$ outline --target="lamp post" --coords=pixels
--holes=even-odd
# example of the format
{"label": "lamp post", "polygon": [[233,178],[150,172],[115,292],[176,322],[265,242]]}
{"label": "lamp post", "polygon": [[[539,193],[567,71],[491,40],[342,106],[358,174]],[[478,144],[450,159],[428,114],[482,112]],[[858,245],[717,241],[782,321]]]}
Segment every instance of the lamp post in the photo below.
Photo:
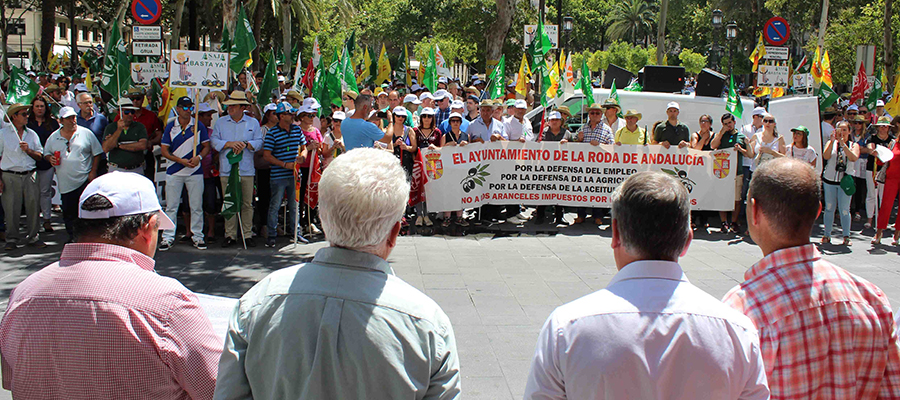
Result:
{"label": "lamp post", "polygon": [[562,43],[560,43],[560,48],[565,48],[565,50],[570,50],[568,49],[569,43],[569,36],[573,28],[573,23],[574,19],[570,16],[567,16],[563,18],[561,27],[564,34]]}
{"label": "lamp post", "polygon": [[719,9],[715,9],[717,10],[712,11],[712,25],[714,29],[713,35],[713,39],[712,54],[713,60],[712,65],[714,70],[718,70],[718,62],[719,58],[718,54],[719,50],[718,41],[718,29],[721,29],[723,25],[723,12]]}
{"label": "lamp post", "polygon": [[735,38],[736,38],[737,34],[737,24],[733,21],[726,26],[726,38],[728,42],[729,58],[729,77],[733,74],[732,68],[733,68],[732,43]]}

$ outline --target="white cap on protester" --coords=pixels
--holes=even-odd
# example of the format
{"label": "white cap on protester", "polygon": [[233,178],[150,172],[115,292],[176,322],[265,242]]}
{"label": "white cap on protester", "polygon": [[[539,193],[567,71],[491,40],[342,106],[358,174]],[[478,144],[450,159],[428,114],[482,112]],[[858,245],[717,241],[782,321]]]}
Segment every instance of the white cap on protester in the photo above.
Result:
{"label": "white cap on protester", "polygon": [[333,113],[332,117],[335,121],[336,120],[342,121],[346,119],[346,116],[344,112],[342,111],[337,111]]}
{"label": "white cap on protester", "polygon": [[676,102],[669,102],[667,105],[666,109],[674,108],[678,110],[680,110],[679,104]]}
{"label": "white cap on protester", "polygon": [[424,92],[419,96],[419,100],[422,101],[423,101],[427,98],[434,100],[436,98],[429,92]]}
{"label": "white cap on protester", "polygon": [[58,115],[62,119],[71,117],[76,115],[74,108],[66,106],[61,108]]}
{"label": "white cap on protester", "polygon": [[214,111],[216,110],[210,106],[207,102],[203,102],[198,104],[198,113],[204,113]]}
{"label": "white cap on protester", "polygon": [[449,97],[449,92],[443,89],[438,89],[440,90],[435,91],[434,96],[433,95],[434,100],[439,101]]}
{"label": "white cap on protester", "polygon": [[87,92],[88,90],[87,86],[83,83],[78,83],[80,84],[75,85],[74,90],[80,92]]}
{"label": "white cap on protester", "polygon": [[884,101],[882,100],[877,100],[876,103],[876,107],[884,107],[885,105]]}
{"label": "white cap on protester", "polygon": [[[154,184],[144,176],[134,173],[116,171],[102,175],[90,182],[80,196],[78,217],[82,219],[103,219],[156,212],[159,220],[159,230],[174,229],[175,225],[164,213],[159,203]],[[110,201],[114,207],[105,210],[87,211],[81,207],[84,201],[96,194],[101,195]]]}
{"label": "white cap on protester", "polygon": [[415,94],[408,94],[403,98],[403,103],[409,103],[418,105],[422,103],[421,102]]}
{"label": "white cap on protester", "polygon": [[433,116],[436,114],[434,109],[432,108],[426,107],[424,108],[423,108],[420,114],[420,116],[429,115]]}
{"label": "white cap on protester", "polygon": [[285,78],[286,79],[284,75],[279,75],[277,79],[278,82],[285,82]]}
{"label": "white cap on protester", "polygon": [[404,118],[408,116],[406,107],[401,106],[397,106],[392,110],[392,114],[395,116],[400,116],[404,117]]}
{"label": "white cap on protester", "polygon": [[461,113],[455,112],[453,112],[449,114],[448,120],[455,118],[463,119],[461,118],[463,118]]}
{"label": "white cap on protester", "polygon": [[275,111],[277,106],[276,105],[275,103],[268,103],[263,109],[263,114],[267,113],[269,111]]}
{"label": "white cap on protester", "polygon": [[515,102],[515,108],[520,109],[527,109],[527,102],[523,99],[517,99]]}
{"label": "white cap on protester", "polygon": [[307,98],[303,100],[302,107],[308,107],[313,110],[317,110],[322,107],[321,106],[317,100],[313,97],[307,97]]}
{"label": "white cap on protester", "polygon": [[463,101],[459,100],[453,100],[451,103],[450,108],[453,109],[461,109],[465,108]]}
{"label": "white cap on protester", "polygon": [[551,111],[548,116],[548,120],[555,119],[562,119],[562,117],[559,111]]}
{"label": "white cap on protester", "polygon": [[757,116],[757,115],[761,116],[765,115],[767,111],[766,110],[764,107],[755,107],[753,110],[751,115],[753,116]]}

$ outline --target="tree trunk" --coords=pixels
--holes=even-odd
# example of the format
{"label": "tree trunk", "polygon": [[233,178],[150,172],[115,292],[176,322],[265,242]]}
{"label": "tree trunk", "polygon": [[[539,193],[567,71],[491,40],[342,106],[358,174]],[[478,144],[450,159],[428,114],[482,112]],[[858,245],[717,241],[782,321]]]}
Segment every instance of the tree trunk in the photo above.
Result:
{"label": "tree trunk", "polygon": [[891,27],[892,11],[892,0],[885,0],[884,35],[884,68],[887,80],[888,81],[882,83],[885,91],[889,91],[893,94],[894,68],[893,45],[893,36]]}
{"label": "tree trunk", "polygon": [[668,0],[662,0],[661,3],[657,37],[656,64],[660,66],[664,58],[665,48],[665,31],[667,15]]}
{"label": "tree trunk", "polygon": [[180,31],[182,23],[185,0],[177,0],[175,7],[175,15],[174,20],[172,26],[172,35],[170,45],[170,49],[174,50],[176,49],[180,49]]}
{"label": "tree trunk", "polygon": [[8,50],[8,25],[9,19],[6,17],[5,2],[0,0],[0,47],[3,50],[0,54],[0,66],[4,71],[9,70],[7,48]]}
{"label": "tree trunk", "polygon": [[[486,44],[485,48],[486,64],[486,74],[488,74],[498,62],[502,52],[502,48],[509,31],[515,11],[517,0],[496,0],[497,13],[497,17],[494,22],[490,25],[486,34]],[[540,15],[544,15],[541,10]],[[453,62],[451,59],[447,62]]]}
{"label": "tree trunk", "polygon": [[188,33],[189,39],[188,44],[189,50],[199,50],[198,22],[197,4],[197,0],[188,0],[189,2],[188,8],[189,14],[189,22]]}
{"label": "tree trunk", "polygon": [[55,37],[56,24],[55,20],[56,0],[44,0],[41,5],[42,10],[41,15],[41,42],[40,46],[41,56],[41,62],[45,68],[47,67],[50,54],[51,54]]}
{"label": "tree trunk", "polygon": [[[73,73],[76,69],[77,64],[79,57],[78,58],[77,38],[78,30],[76,29],[75,12],[75,0],[70,0],[69,5],[69,14],[70,36],[70,44],[71,48],[70,53],[70,67]],[[83,29],[87,29],[86,27]]]}
{"label": "tree trunk", "polygon": [[[223,0],[222,4],[223,26],[227,28],[229,32],[233,35],[235,30],[235,24],[237,16],[237,0]],[[267,0],[258,0],[258,3],[264,2]],[[257,31],[254,31],[254,34],[257,34]]]}
{"label": "tree trunk", "polygon": [[[282,26],[283,38],[282,49],[286,65],[288,64],[287,60],[290,56],[291,46],[291,15],[290,0],[282,0]],[[275,51],[273,47],[272,51]]]}
{"label": "tree trunk", "polygon": [[[263,38],[260,34],[261,25],[265,10],[267,9],[266,5],[268,4],[267,0],[257,0],[255,8],[253,12],[253,16],[252,27],[254,35],[259,35],[260,38]],[[253,51],[252,58],[254,60],[260,60],[259,52],[262,47],[262,40],[259,44]]]}

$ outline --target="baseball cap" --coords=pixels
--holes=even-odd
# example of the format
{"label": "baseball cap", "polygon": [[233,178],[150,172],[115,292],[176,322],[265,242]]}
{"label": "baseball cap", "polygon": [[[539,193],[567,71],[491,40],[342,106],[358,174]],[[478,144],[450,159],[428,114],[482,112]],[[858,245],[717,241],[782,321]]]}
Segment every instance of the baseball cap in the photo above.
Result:
{"label": "baseball cap", "polygon": [[278,82],[285,82],[285,77],[283,75],[279,75],[277,79]]}
{"label": "baseball cap", "polygon": [[[80,196],[78,216],[81,219],[103,219],[156,212],[159,222],[159,230],[175,229],[175,225],[166,215],[160,206],[154,184],[144,176],[134,173],[115,171],[103,175],[90,182]],[[84,201],[94,195],[101,195],[112,203],[111,209],[89,211],[82,209]]]}
{"label": "baseball cap", "polygon": [[484,84],[484,82],[482,80],[478,79],[476,80],[471,84],[475,85]]}
{"label": "baseball cap", "polygon": [[215,111],[207,102],[203,102],[198,105],[198,113],[203,113]]}
{"label": "baseball cap", "polygon": [[678,103],[676,102],[669,102],[667,105],[666,109],[674,108],[680,111],[680,108]]}
{"label": "baseball cap", "polygon": [[342,121],[346,119],[346,114],[342,111],[337,111],[333,113],[332,117],[335,121],[336,120]]}
{"label": "baseball cap", "polygon": [[311,107],[306,105],[302,105],[299,109],[295,109],[294,112],[299,115],[304,113],[311,114],[315,115],[317,113],[316,110]]}
{"label": "baseball cap", "polygon": [[551,111],[548,116],[548,120],[553,119],[562,119],[561,113],[558,111]]}
{"label": "baseball cap", "polygon": [[505,106],[508,107],[514,107],[516,102],[515,99],[509,99],[505,102]]}
{"label": "baseball cap", "polygon": [[429,92],[424,92],[419,96],[419,100],[422,101],[427,98],[434,100],[435,100],[435,97]]}
{"label": "baseball cap", "polygon": [[809,129],[802,125],[800,125],[796,127],[791,129],[792,132],[800,132],[806,134],[804,135],[809,135]]}
{"label": "baseball cap", "polygon": [[461,114],[457,112],[453,112],[449,114],[448,120],[455,118],[463,119],[462,114]]}
{"label": "baseball cap", "polygon": [[450,108],[453,109],[460,109],[465,108],[465,104],[460,100],[453,100],[451,103]]}
{"label": "baseball cap", "polygon": [[879,100],[876,101],[876,107],[884,107],[885,105],[884,101],[879,99]]}
{"label": "baseball cap", "polygon": [[292,108],[290,104],[286,102],[280,102],[282,103],[278,103],[275,109],[276,114],[289,113],[294,113],[296,110]]}
{"label": "baseball cap", "polygon": [[75,85],[74,90],[80,92],[87,92],[88,90],[87,86],[83,83],[78,83],[80,84]]}
{"label": "baseball cap", "polygon": [[515,108],[520,109],[527,109],[527,102],[523,99],[517,99],[519,100],[515,100]]}
{"label": "baseball cap", "polygon": [[436,114],[434,109],[432,108],[426,107],[424,108],[423,108],[420,114],[420,116],[429,115],[433,116]]}
{"label": "baseball cap", "polygon": [[67,107],[62,107],[59,112],[59,118],[64,119],[64,118],[68,118],[76,115],[74,108],[66,106]]}
{"label": "baseball cap", "polygon": [[304,107],[308,107],[313,110],[317,110],[322,107],[321,106],[319,102],[313,97],[307,97],[307,98],[303,100],[302,106]]}
{"label": "baseball cap", "polygon": [[758,116],[756,115],[763,116],[767,112],[765,108],[763,107],[755,107],[752,112],[752,116]]}
{"label": "baseball cap", "polygon": [[853,111],[858,111],[859,109],[859,107],[855,104],[851,104],[847,109],[848,111],[852,110]]}
{"label": "baseball cap", "polygon": [[437,101],[442,100],[449,97],[449,93],[445,90],[444,89],[440,89],[436,91],[435,92],[433,98]]}
{"label": "baseball cap", "polygon": [[415,83],[410,87],[410,91],[414,92],[417,91],[421,90],[422,88],[419,84]]}
{"label": "baseball cap", "polygon": [[398,106],[392,109],[392,113],[394,116],[398,116],[407,117],[407,109],[402,106]]}
{"label": "baseball cap", "polygon": [[438,83],[448,83],[448,79],[445,77],[439,77],[438,79]]}
{"label": "baseball cap", "polygon": [[270,111],[275,111],[276,109],[276,104],[272,103],[268,103],[263,109],[263,114],[264,114]]}
{"label": "baseball cap", "polygon": [[178,98],[176,105],[180,107],[181,106],[191,106],[194,104],[190,97],[186,96],[185,96]]}
{"label": "baseball cap", "polygon": [[403,103],[408,103],[417,104],[415,105],[421,104],[421,102],[415,94],[408,94],[403,98]]}

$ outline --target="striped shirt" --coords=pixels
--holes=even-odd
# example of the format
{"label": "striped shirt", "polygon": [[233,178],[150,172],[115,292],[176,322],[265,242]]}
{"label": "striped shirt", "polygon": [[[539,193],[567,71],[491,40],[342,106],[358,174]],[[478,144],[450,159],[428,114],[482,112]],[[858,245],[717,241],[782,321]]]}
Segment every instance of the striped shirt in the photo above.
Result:
{"label": "striped shirt", "polygon": [[[182,128],[177,117],[166,125],[163,136],[161,140],[161,145],[168,146],[170,153],[176,157],[188,160],[192,158],[202,150],[203,144],[209,142],[208,130],[201,122],[199,125],[200,136],[197,143],[196,152],[193,148],[193,138],[195,121],[193,117],[186,128]],[[189,168],[179,163],[170,162],[166,170],[167,175],[181,176],[202,175],[202,169],[200,165],[193,168]]]}
{"label": "striped shirt", "polygon": [[723,302],[747,315],[759,330],[762,354],[772,399],[900,399],[900,347],[888,298],[877,286],[822,259],[814,244],[808,244],[772,252],[745,273],[745,281],[725,295]]}
{"label": "striped shirt", "polygon": [[[264,142],[263,149],[270,151],[275,158],[285,163],[294,162],[298,154],[300,147],[307,144],[306,138],[300,126],[292,124],[289,132],[278,125],[270,129],[266,135]],[[270,180],[293,178],[293,171],[273,164],[270,171]]]}

